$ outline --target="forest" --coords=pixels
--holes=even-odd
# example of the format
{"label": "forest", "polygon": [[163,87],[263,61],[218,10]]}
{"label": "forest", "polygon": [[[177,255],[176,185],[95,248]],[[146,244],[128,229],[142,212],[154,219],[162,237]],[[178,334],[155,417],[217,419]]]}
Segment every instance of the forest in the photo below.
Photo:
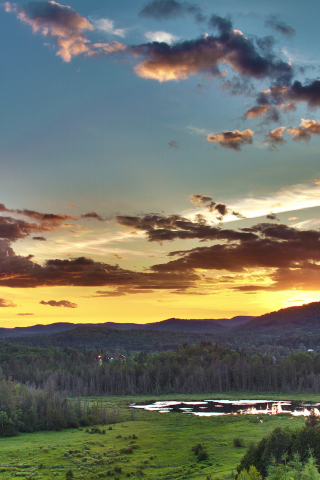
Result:
{"label": "forest", "polygon": [[93,413],[89,407],[85,409],[81,408],[76,399],[93,395],[182,394],[221,392],[320,392],[320,354],[310,353],[292,354],[278,362],[270,355],[249,355],[242,351],[233,350],[206,342],[191,346],[186,343],[178,347],[176,351],[151,355],[142,351],[132,358],[109,360],[107,354],[99,350],[80,352],[75,349],[64,347],[36,348],[0,342],[0,405],[2,418],[0,428],[1,435],[15,434],[19,431],[28,431],[32,428],[53,430],[75,425],[96,423],[94,415],[104,418],[106,414],[98,409]]}

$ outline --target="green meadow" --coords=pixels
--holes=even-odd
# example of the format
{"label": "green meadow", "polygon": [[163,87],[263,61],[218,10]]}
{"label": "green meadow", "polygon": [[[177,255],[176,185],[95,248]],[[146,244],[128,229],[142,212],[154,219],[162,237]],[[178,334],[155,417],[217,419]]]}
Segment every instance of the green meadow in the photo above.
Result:
{"label": "green meadow", "polygon": [[[63,479],[67,478],[92,479],[110,478],[114,480],[128,478],[163,479],[221,479],[234,478],[235,469],[250,443],[258,441],[278,426],[293,428],[301,427],[305,421],[304,417],[292,417],[286,413],[273,416],[256,415],[248,415],[201,417],[179,413],[161,413],[127,408],[131,402],[139,403],[163,400],[174,400],[185,401],[223,398],[227,399],[308,400],[317,401],[317,395],[259,394],[228,393],[228,395],[212,394],[147,396],[99,397],[91,397],[90,401],[105,405],[114,416],[117,423],[95,427],[84,427],[80,429],[70,429],[59,432],[42,432],[23,434],[16,437],[0,438],[0,479],[7,479],[17,477],[30,480],[37,479]],[[208,455],[207,459],[199,461],[191,448],[200,443]],[[243,447],[234,447],[233,438],[243,439]]]}

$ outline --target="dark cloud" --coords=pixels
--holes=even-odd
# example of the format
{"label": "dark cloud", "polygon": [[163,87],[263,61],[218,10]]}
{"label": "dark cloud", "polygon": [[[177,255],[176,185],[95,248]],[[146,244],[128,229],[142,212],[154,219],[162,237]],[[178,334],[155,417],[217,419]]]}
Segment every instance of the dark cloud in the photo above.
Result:
{"label": "dark cloud", "polygon": [[264,90],[257,95],[257,103],[260,105],[274,105],[278,106],[285,112],[296,110],[296,102],[306,102],[310,108],[316,108],[320,107],[320,79],[316,79],[307,84],[303,84],[299,81],[295,81],[292,85],[288,84],[287,86],[273,85],[270,89]]}
{"label": "dark cloud", "polygon": [[197,21],[203,21],[205,18],[202,12],[202,9],[197,5],[186,2],[179,2],[175,0],[153,0],[143,6],[142,10],[139,12],[139,16],[143,18],[151,18],[159,20],[182,17],[187,14],[193,15]]}
{"label": "dark cloud", "polygon": [[193,287],[199,276],[193,272],[185,274],[168,273],[160,274],[152,272],[138,272],[124,269],[118,266],[96,261],[89,258],[81,257],[68,260],[52,259],[40,265],[33,261],[32,254],[26,257],[15,254],[7,240],[0,240],[0,286],[5,286],[13,288],[33,288],[41,286],[77,286],[106,287],[114,289],[121,288],[129,293],[134,289],[144,289],[144,291],[159,289],[169,290]]}
{"label": "dark cloud", "polygon": [[230,20],[215,16],[211,18],[211,23],[219,29],[220,35],[216,36],[209,35],[198,39],[177,43],[171,46],[165,43],[155,42],[129,48],[129,53],[143,57],[143,61],[134,68],[135,72],[141,77],[155,79],[161,82],[164,81],[185,79],[192,75],[204,74],[214,76],[225,75],[219,69],[220,64],[227,64],[241,76],[258,79],[270,78],[280,85],[289,85],[293,75],[292,67],[278,57],[274,51],[270,37],[263,39],[255,40],[247,38],[239,31],[233,29]]}
{"label": "dark cloud", "polygon": [[209,26],[218,29],[220,34],[222,35],[229,34],[229,36],[232,32],[232,24],[231,19],[227,17],[225,18],[221,17],[217,15],[213,14],[210,19],[209,22]]}
{"label": "dark cloud", "polygon": [[164,264],[154,265],[151,269],[155,272],[193,272],[197,269],[210,270],[226,270],[232,272],[244,272],[248,269],[265,268],[280,268],[289,269],[310,268],[314,263],[320,261],[320,230],[299,231],[295,228],[280,224],[263,223],[252,227],[240,229],[241,233],[250,233],[256,235],[253,239],[240,240],[236,243],[221,244],[205,247],[200,247],[189,250],[172,252],[168,255],[181,257]]}
{"label": "dark cloud", "polygon": [[49,305],[53,307],[58,307],[73,308],[77,308],[77,304],[71,302],[67,300],[55,301],[56,300],[51,300],[47,302],[43,301],[38,302],[43,305]]}
{"label": "dark cloud", "polygon": [[17,305],[15,304],[11,301],[5,299],[1,299],[0,297],[0,308],[16,307]]}
{"label": "dark cloud", "polygon": [[296,30],[291,27],[284,22],[279,20],[275,15],[270,15],[266,21],[265,20],[265,25],[266,27],[270,27],[274,30],[286,36],[292,36],[296,34]]}
{"label": "dark cloud", "polygon": [[214,209],[218,211],[220,215],[224,216],[228,213],[228,209],[226,205],[226,204],[219,203],[219,204],[214,205]]}
{"label": "dark cloud", "polygon": [[33,240],[42,241],[46,241],[46,238],[42,236],[35,236],[37,237],[32,237]]}
{"label": "dark cloud", "polygon": [[73,215],[66,215],[58,213],[57,214],[47,213],[43,213],[27,209],[8,209],[4,204],[0,203],[0,212],[5,212],[7,213],[20,215],[29,217],[40,222],[45,226],[54,225],[60,225],[64,222],[68,220],[74,220],[77,218]]}
{"label": "dark cloud", "polygon": [[[11,216],[6,216],[4,215],[0,216],[0,238],[7,239],[13,241],[24,238],[32,233],[41,232],[50,232],[56,230],[66,220],[75,219],[74,215],[52,214],[48,214],[26,209],[8,209],[2,202],[0,205],[0,213],[8,213],[20,216],[25,216],[32,219],[37,223],[31,223],[24,220],[14,218]],[[32,239],[43,241],[47,240],[42,236],[36,236]]]}
{"label": "dark cloud", "polygon": [[103,219],[100,215],[95,212],[96,211],[91,210],[91,211],[85,214],[81,215],[81,218],[91,218],[101,221],[103,221]]}
{"label": "dark cloud", "polygon": [[35,314],[33,313],[19,313],[16,315],[23,316],[32,316]]}
{"label": "dark cloud", "polygon": [[[251,240],[256,237],[256,234],[220,228],[208,225],[203,220],[197,223],[187,219],[178,215],[173,215],[166,217],[158,215],[147,215],[143,217],[133,216],[117,216],[116,219],[121,225],[145,232],[149,242],[157,241],[155,242],[171,241],[177,239],[185,240],[188,239],[199,239],[200,241],[215,240],[224,240],[229,242],[234,241],[246,241]],[[220,209],[224,212],[225,204],[218,204]]]}
{"label": "dark cloud", "polygon": [[242,132],[238,130],[222,132],[222,133],[216,135],[212,134],[207,137],[208,142],[218,143],[220,146],[237,151],[241,151],[241,146],[251,144],[253,143],[252,138],[254,133],[251,129],[247,129]]}
{"label": "dark cloud", "polygon": [[308,84],[304,85],[300,81],[295,81],[291,87],[289,88],[286,96],[291,100],[299,102],[303,101],[307,103],[309,107],[320,107],[320,80],[318,79]]}
{"label": "dark cloud", "polygon": [[267,215],[266,216],[267,219],[272,220],[280,221],[276,215],[277,214],[271,213]]}
{"label": "dark cloud", "polygon": [[26,222],[22,220],[17,220],[11,217],[5,216],[0,216],[0,238],[7,239],[13,241],[24,238],[34,232],[52,231],[54,228],[39,224]]}
{"label": "dark cloud", "polygon": [[212,199],[210,196],[195,194],[194,194],[190,196],[190,202],[197,206],[203,206],[204,204],[212,201]]}

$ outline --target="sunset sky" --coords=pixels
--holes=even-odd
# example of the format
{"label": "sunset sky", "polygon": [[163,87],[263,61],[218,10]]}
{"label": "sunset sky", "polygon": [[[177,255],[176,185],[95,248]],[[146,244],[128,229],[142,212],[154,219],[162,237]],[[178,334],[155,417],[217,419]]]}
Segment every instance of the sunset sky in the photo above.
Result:
{"label": "sunset sky", "polygon": [[2,328],[59,322],[99,323],[107,321],[145,323],[171,318],[228,318],[238,315],[256,315],[320,299],[320,85],[319,19],[319,0],[247,1],[200,2],[169,0],[137,1],[71,0],[66,5],[51,1],[0,4],[2,47],[0,156],[1,164],[0,233],[0,311]]}

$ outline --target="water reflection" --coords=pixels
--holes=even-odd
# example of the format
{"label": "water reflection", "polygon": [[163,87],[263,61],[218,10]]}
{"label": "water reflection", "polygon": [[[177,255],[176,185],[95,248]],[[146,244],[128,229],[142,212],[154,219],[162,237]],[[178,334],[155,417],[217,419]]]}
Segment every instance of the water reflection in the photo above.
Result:
{"label": "water reflection", "polygon": [[188,402],[168,401],[158,401],[151,404],[139,405],[133,403],[129,407],[131,408],[142,409],[150,411],[156,411],[161,413],[176,412],[201,416],[235,415],[242,414],[258,414],[273,415],[289,413],[293,416],[309,416],[312,409],[316,415],[320,415],[320,403],[314,402],[307,403],[298,401],[285,401],[263,400],[241,400],[237,401],[231,400],[205,400],[203,401]]}

